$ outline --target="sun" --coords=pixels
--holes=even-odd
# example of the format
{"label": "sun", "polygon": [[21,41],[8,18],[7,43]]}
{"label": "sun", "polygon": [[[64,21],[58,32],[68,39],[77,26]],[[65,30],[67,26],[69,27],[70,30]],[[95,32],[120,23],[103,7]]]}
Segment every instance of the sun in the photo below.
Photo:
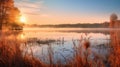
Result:
{"label": "sun", "polygon": [[20,16],[20,22],[22,23],[26,23],[26,19],[25,16]]}

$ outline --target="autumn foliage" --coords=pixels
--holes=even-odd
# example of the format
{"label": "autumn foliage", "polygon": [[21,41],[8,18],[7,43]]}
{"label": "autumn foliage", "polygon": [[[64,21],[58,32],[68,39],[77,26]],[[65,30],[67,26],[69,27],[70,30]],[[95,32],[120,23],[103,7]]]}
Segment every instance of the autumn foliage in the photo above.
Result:
{"label": "autumn foliage", "polygon": [[17,26],[15,27],[20,26],[21,26],[20,21],[19,23],[20,12],[18,8],[14,6],[14,1],[12,0],[0,0],[0,29],[5,28],[9,28],[9,29],[14,27]]}

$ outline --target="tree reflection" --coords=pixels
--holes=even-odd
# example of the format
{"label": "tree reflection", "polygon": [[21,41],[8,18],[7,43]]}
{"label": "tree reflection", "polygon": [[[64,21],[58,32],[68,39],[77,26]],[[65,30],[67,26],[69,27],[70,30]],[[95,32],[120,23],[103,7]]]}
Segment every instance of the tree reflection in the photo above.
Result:
{"label": "tree reflection", "polygon": [[[5,31],[1,30],[0,33],[0,39],[3,40],[4,39],[9,40],[13,41],[11,40],[17,40],[15,39],[19,40],[21,39],[19,39],[22,34],[23,36],[23,32],[21,31]],[[22,36],[22,38],[23,38],[23,37]]]}

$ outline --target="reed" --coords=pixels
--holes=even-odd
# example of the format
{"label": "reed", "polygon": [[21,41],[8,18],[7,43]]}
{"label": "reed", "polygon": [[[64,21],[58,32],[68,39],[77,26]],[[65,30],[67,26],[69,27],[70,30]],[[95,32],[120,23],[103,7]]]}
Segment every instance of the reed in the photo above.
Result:
{"label": "reed", "polygon": [[120,31],[118,30],[114,31],[111,31],[111,46],[112,48],[110,57],[109,55],[109,60],[111,67],[115,66],[113,67],[119,67],[120,65],[120,61],[119,63],[120,59],[120,34],[119,36]]}
{"label": "reed", "polygon": [[22,51],[20,49],[20,45],[16,40],[12,40],[12,42],[6,39],[2,39],[1,41],[0,39],[0,67],[41,67],[46,65],[44,64],[42,64],[39,60],[27,55],[23,57]]}
{"label": "reed", "polygon": [[76,44],[75,40],[71,40],[73,41],[73,50],[74,50],[73,54],[73,58],[69,59],[63,55],[61,53],[61,55],[64,59],[66,63],[64,64],[62,64],[62,61],[58,59],[56,64],[55,62],[54,64],[54,50],[50,44],[48,44],[48,56],[46,58],[48,59],[49,63],[47,64],[42,62],[40,59],[34,58],[32,51],[30,56],[30,53],[29,55],[25,54],[23,56],[23,52],[21,48],[20,49],[20,45],[19,41],[16,41],[16,39],[11,40],[13,41],[4,38],[0,40],[0,67],[114,67],[112,66],[117,67],[120,65],[119,61],[120,55],[120,49],[119,44],[120,46],[119,32],[115,31],[113,32],[112,32],[111,36],[113,40],[112,39],[111,46],[111,53],[109,57],[108,56],[109,61],[105,61],[101,60],[101,56],[97,55],[98,54],[93,53],[94,55],[94,59],[90,59],[90,57],[89,57],[91,54],[92,53],[90,49],[88,49],[92,46],[91,45],[88,38],[88,40],[81,39],[80,41],[80,45]]}

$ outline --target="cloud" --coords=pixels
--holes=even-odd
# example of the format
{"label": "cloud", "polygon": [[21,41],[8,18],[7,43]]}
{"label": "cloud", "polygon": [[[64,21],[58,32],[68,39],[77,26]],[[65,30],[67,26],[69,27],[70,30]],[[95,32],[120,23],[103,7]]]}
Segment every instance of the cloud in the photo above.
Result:
{"label": "cloud", "polygon": [[35,1],[27,0],[15,0],[15,6],[19,8],[21,12],[21,13],[26,14],[32,14],[39,15],[35,13],[40,13],[41,9],[42,9],[46,8],[43,6],[44,1],[42,0],[33,0]]}
{"label": "cloud", "polygon": [[42,19],[45,20],[45,18],[50,18],[51,16],[52,15],[46,12],[44,12],[44,8],[45,10],[46,8],[44,4],[44,0],[15,0],[15,6],[19,8],[21,12],[21,15],[25,16],[27,20],[27,22],[32,23],[37,23],[41,21],[42,23]]}

